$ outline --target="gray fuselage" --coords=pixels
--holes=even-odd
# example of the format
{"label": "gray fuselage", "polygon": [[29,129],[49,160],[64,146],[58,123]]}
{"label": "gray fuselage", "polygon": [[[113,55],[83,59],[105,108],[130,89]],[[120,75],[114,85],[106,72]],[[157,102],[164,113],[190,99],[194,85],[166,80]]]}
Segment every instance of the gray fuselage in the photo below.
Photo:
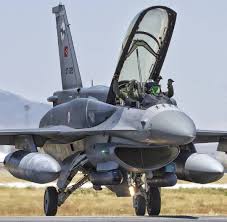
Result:
{"label": "gray fuselage", "polygon": [[[76,141],[69,137],[63,139],[66,144],[53,145],[57,142],[48,140],[43,148],[46,152],[60,161],[78,151],[85,151],[91,163],[97,168],[101,162],[101,164],[108,162],[117,162],[116,168],[120,166],[129,170],[142,171],[146,169],[155,169],[160,168],[175,159],[179,153],[178,146],[192,142],[195,136],[195,125],[191,119],[174,105],[165,103],[154,105],[146,109],[133,108],[111,105],[98,100],[106,95],[100,96],[104,91],[102,87],[100,93],[96,89],[95,93],[91,89],[87,90],[79,90],[81,97],[78,96],[78,90],[68,91],[63,95],[64,91],[58,93],[57,97],[55,93],[55,100],[58,97],[64,98],[71,93],[71,100],[67,99],[65,103],[61,103],[52,108],[40,121],[40,128],[58,126],[65,126],[76,129],[84,129],[95,128],[98,130],[113,130],[112,136],[101,133],[93,136],[77,138]],[[130,163],[125,156],[126,154],[137,155],[133,149],[143,149],[143,155],[150,155],[150,157],[144,165]],[[95,146],[105,150],[111,154],[107,158],[98,158],[99,152],[92,153]],[[158,158],[161,160],[157,163],[154,160]],[[158,152],[156,148],[162,149]],[[73,92],[77,95],[72,96]],[[120,128],[121,133],[117,132]],[[121,131],[125,129],[125,133]]]}

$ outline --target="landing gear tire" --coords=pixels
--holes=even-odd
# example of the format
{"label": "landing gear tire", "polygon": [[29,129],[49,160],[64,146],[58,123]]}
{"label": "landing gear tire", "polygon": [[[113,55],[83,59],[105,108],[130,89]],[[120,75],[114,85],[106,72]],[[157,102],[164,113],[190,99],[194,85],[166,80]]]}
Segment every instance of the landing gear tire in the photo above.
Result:
{"label": "landing gear tire", "polygon": [[134,198],[134,204],[135,212],[137,216],[144,216],[146,212],[146,198],[145,200],[144,196],[140,195],[136,195]]}
{"label": "landing gear tire", "polygon": [[58,204],[58,193],[55,187],[47,187],[45,191],[44,198],[44,211],[46,216],[55,216],[57,212]]}
{"label": "landing gear tire", "polygon": [[155,187],[151,187],[150,189],[149,187],[149,190],[147,194],[147,211],[149,216],[158,216],[160,214],[161,206],[161,197],[160,188]]}

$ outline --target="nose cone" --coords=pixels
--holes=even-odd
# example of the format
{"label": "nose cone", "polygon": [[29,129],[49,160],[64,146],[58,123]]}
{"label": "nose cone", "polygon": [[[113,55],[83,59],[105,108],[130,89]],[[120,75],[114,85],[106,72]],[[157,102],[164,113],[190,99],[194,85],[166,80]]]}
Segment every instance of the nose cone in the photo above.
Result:
{"label": "nose cone", "polygon": [[187,144],[193,141],[196,135],[196,130],[194,122],[184,113],[178,110],[166,110],[160,112],[151,119],[151,124],[152,139],[156,141],[154,142],[165,144],[169,144],[180,145]]}

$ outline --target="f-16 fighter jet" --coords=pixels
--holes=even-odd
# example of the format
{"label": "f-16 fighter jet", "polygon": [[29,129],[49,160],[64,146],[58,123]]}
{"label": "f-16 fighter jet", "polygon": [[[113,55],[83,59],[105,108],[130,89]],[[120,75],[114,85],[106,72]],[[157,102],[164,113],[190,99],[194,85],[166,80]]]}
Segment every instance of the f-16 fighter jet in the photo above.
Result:
{"label": "f-16 fighter jet", "polygon": [[[192,119],[178,108],[177,103],[171,96],[159,89],[157,84],[175,25],[176,12],[164,6],[157,6],[148,8],[139,13],[133,20],[124,41],[121,54],[110,87],[102,86],[83,87],[79,69],[64,5],[58,5],[52,9],[56,17],[62,84],[62,90],[55,93],[47,100],[53,104],[53,108],[43,116],[37,129],[4,130],[0,131],[0,145],[14,145],[17,150],[5,156],[4,165],[13,176],[25,180],[43,184],[57,180],[56,187],[47,187],[44,196],[44,209],[45,215],[50,216],[56,215],[58,209],[70,195],[88,181],[92,182],[94,190],[101,190],[104,185],[119,197],[133,196],[133,205],[136,215],[145,215],[146,211],[150,215],[159,215],[161,207],[161,199],[160,192],[162,187],[174,186],[178,179],[202,184],[217,181],[223,176],[224,170],[222,165],[216,160],[205,154],[198,154],[193,144],[200,143],[219,142],[218,150],[227,151],[227,132],[217,131],[205,131],[197,130]],[[84,176],[74,184],[70,183],[79,171]],[[147,89],[150,83],[156,83],[154,90]]]}

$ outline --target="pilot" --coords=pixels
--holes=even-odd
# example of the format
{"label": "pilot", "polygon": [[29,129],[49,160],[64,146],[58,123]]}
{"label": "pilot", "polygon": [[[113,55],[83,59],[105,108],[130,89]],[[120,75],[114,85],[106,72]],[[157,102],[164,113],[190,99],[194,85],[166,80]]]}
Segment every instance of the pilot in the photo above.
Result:
{"label": "pilot", "polygon": [[162,79],[162,76],[158,76],[155,80],[155,81],[151,79],[152,80],[148,80],[148,81],[145,85],[145,92],[148,94],[155,95],[153,96],[158,96],[161,92],[160,80]]}
{"label": "pilot", "polygon": [[140,98],[140,95],[138,86],[138,82],[135,80],[131,80],[123,89],[119,89],[119,85],[118,83],[117,76],[114,76],[113,81],[114,79],[113,86],[113,90],[116,96],[117,101],[119,98],[123,100],[126,106],[127,105],[128,105],[132,107],[136,107],[138,102]]}
{"label": "pilot", "polygon": [[128,105],[132,107],[136,107],[137,106],[136,104],[140,99],[140,97],[138,83],[136,80],[131,80],[127,85],[124,91],[123,90],[119,90],[121,91],[120,94],[120,98],[124,100],[126,105]]}
{"label": "pilot", "polygon": [[163,95],[169,96],[167,97],[172,98],[174,95],[174,91],[173,84],[174,80],[170,79],[168,79],[168,81],[167,85],[168,91],[163,93],[165,94]]}
{"label": "pilot", "polygon": [[125,88],[119,90],[119,98],[123,100],[126,106],[134,107],[138,107],[140,103],[141,99],[142,98],[140,94],[139,85],[137,81],[135,80],[131,80],[125,87]]}

